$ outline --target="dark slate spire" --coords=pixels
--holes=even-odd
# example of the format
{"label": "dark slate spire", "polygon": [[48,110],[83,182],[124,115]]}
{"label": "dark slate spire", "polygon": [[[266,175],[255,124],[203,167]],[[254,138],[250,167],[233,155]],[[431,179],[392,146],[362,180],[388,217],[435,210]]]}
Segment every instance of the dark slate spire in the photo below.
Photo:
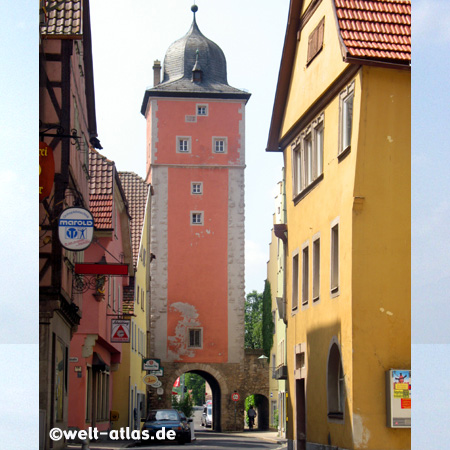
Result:
{"label": "dark slate spire", "polygon": [[248,100],[250,94],[228,85],[227,78],[227,67],[224,53],[218,45],[204,36],[199,29],[196,21],[197,5],[190,7],[193,14],[193,20],[190,28],[186,35],[171,44],[166,53],[163,66],[163,79],[159,84],[152,88],[147,89],[145,95],[141,110],[144,115],[147,107],[147,103],[150,96],[168,96],[173,94],[178,96],[201,97],[239,98]]}
{"label": "dark slate spire", "polygon": [[192,80],[192,71],[196,62],[197,49],[199,53],[198,63],[202,69],[203,73],[202,79],[205,84],[213,84],[218,83],[227,85],[227,71],[225,55],[218,45],[204,36],[199,29],[196,20],[196,14],[198,7],[194,4],[191,9],[194,15],[192,24],[187,34],[172,44],[167,51],[164,60],[164,73],[162,83],[170,82],[184,78]]}

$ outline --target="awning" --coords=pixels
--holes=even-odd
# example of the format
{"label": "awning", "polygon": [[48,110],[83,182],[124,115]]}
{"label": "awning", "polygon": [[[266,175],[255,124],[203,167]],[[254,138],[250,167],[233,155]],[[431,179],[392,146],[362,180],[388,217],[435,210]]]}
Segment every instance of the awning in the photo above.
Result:
{"label": "awning", "polygon": [[110,368],[104,361],[98,353],[94,352],[93,355],[92,365],[92,369],[95,371],[109,371]]}

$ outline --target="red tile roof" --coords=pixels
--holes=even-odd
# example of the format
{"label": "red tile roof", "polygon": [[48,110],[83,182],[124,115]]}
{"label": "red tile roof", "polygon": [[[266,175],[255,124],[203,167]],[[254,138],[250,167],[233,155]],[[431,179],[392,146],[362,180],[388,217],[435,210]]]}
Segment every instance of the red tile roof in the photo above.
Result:
{"label": "red tile roof", "polygon": [[347,50],[347,56],[351,57],[402,63],[410,63],[411,59],[411,0],[335,0],[336,12],[343,42]]}
{"label": "red tile roof", "polygon": [[90,210],[93,215],[96,229],[112,229],[113,190],[114,162],[101,155],[96,151],[91,149],[89,155],[89,170],[90,178],[89,182],[90,190]]}
{"label": "red tile roof", "polygon": [[41,27],[41,34],[56,38],[81,38],[82,32],[82,0],[69,0],[61,1],[51,0],[46,3],[45,8],[47,12],[47,20]]}
{"label": "red tile roof", "polygon": [[140,176],[132,172],[119,172],[119,176],[127,199],[128,200],[129,212],[131,216],[131,221],[130,225],[133,256],[134,265],[137,266],[141,236],[143,226],[149,186]]}

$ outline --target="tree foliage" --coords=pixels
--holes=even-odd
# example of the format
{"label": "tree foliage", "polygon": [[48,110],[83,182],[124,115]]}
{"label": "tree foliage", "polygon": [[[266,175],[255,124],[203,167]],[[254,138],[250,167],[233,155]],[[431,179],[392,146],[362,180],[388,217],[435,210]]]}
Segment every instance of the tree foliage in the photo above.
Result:
{"label": "tree foliage", "polygon": [[178,396],[174,395],[172,397],[172,407],[177,410],[183,412],[187,418],[190,418],[193,414],[193,402],[191,397],[189,394],[185,395],[183,399],[179,400],[178,401]]}
{"label": "tree foliage", "polygon": [[262,294],[254,290],[248,294],[245,303],[245,348],[254,349],[263,349],[265,356],[270,355],[270,351],[273,344],[273,336],[274,326],[272,312],[272,301],[270,283],[266,279],[264,291]]}
{"label": "tree foliage", "polygon": [[245,303],[245,328],[244,347],[250,349],[255,349],[262,348],[262,294],[254,290],[247,295]]}
{"label": "tree foliage", "polygon": [[202,406],[205,402],[205,380],[200,375],[192,373],[185,373],[185,385],[188,391],[191,390],[192,392],[192,397],[194,405]]}
{"label": "tree foliage", "polygon": [[264,291],[262,295],[262,347],[266,356],[270,356],[270,352],[273,344],[273,337],[274,327],[272,311],[272,300],[270,282],[267,280],[265,280],[265,286]]}

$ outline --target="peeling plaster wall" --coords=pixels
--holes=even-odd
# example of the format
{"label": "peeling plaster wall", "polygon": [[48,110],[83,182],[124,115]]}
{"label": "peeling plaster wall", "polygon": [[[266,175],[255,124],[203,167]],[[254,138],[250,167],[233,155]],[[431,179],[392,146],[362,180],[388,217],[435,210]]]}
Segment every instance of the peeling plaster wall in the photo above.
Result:
{"label": "peeling plaster wall", "polygon": [[167,352],[167,291],[168,275],[167,271],[168,265],[168,241],[167,236],[168,220],[167,216],[168,194],[167,184],[168,182],[168,167],[154,167],[152,179],[155,195],[152,196],[151,205],[152,224],[151,227],[151,241],[150,245],[153,253],[157,256],[150,266],[150,275],[151,279],[150,283],[152,295],[150,305],[150,356],[152,357],[165,359]]}
{"label": "peeling plaster wall", "polygon": [[228,216],[228,331],[228,362],[242,362],[244,351],[244,309],[245,287],[245,241],[244,212],[245,208],[244,197],[244,169],[229,169],[229,193]]}

